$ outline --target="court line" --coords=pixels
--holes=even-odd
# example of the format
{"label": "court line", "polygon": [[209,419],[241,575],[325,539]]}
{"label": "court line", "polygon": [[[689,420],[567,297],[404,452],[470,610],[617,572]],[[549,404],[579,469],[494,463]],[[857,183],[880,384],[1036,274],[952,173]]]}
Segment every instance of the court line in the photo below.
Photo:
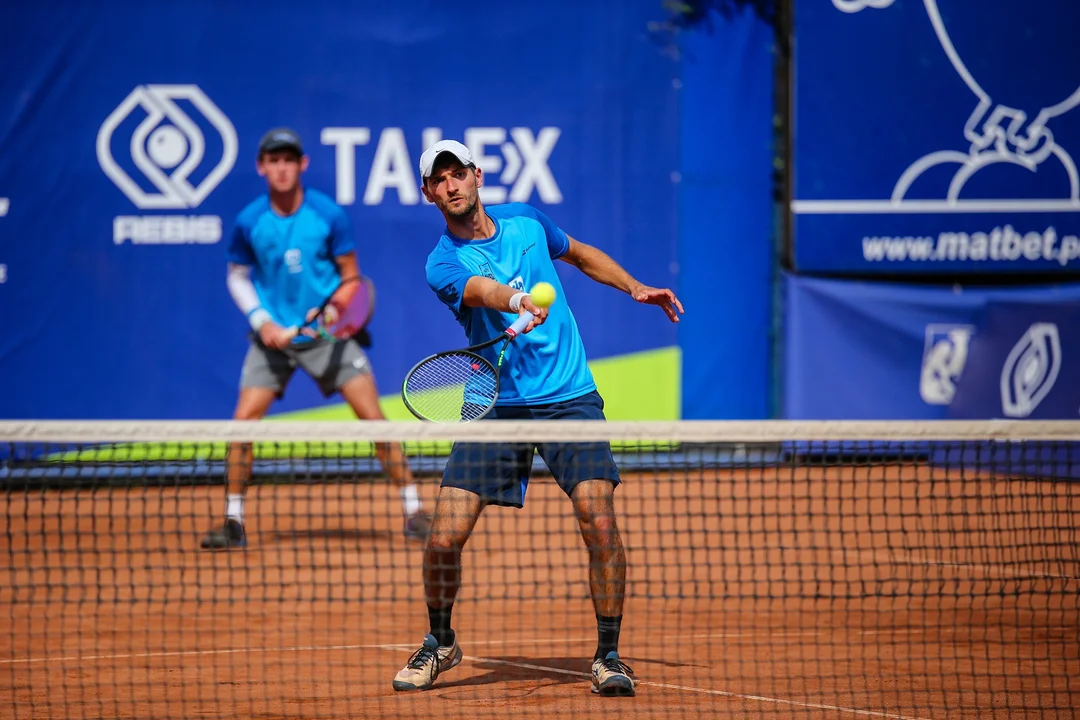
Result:
{"label": "court line", "polygon": [[266,648],[252,647],[203,650],[169,651],[100,655],[91,655],[27,658],[0,659],[0,665],[27,664],[54,662],[92,661],[122,659],[136,659],[140,658],[202,656],[247,653],[288,652],[301,652],[373,649],[385,649],[386,645],[359,645],[299,646],[272,647]]}
{"label": "court line", "polygon": [[[867,636],[884,635],[923,634],[931,631],[955,631],[955,628],[944,626],[934,626],[927,628],[888,628],[876,630],[857,630],[849,628],[829,628],[822,630],[788,631],[770,632],[766,630],[759,632],[729,632],[686,634],[672,634],[661,636],[665,640],[759,638],[764,641],[774,638],[792,638],[839,634],[854,634]],[[469,640],[468,644],[472,646],[479,645],[497,646],[531,644],[587,644],[596,642],[596,637],[560,639],[538,638],[518,638],[506,640]],[[1070,626],[1044,628],[1048,630],[1071,630]],[[643,644],[650,645],[647,639]]]}
{"label": "court line", "polygon": [[[79,655],[14,658],[0,659],[0,665],[31,664],[54,662],[99,661],[104,660],[221,655],[247,653],[286,652],[303,652],[380,649],[410,650],[412,645],[362,644],[348,645],[327,645],[287,646],[263,648],[253,647],[200,650],[147,652],[100,655]],[[845,628],[829,628],[825,630],[789,631],[775,632],[675,634],[662,636],[666,640],[761,638],[765,640],[775,638],[808,637],[829,634],[838,634],[853,631]],[[585,644],[595,642],[595,636],[577,638],[521,638],[505,640],[470,640],[469,645],[502,646],[520,644]],[[861,635],[910,634],[926,633],[931,630],[938,632],[955,632],[955,628],[944,626],[936,626],[932,628],[894,628],[854,631]],[[1070,626],[1052,626],[1044,629],[1051,631],[1066,631],[1075,629]]]}
{"label": "court line", "polygon": [[[202,650],[168,651],[97,655],[82,655],[35,657],[0,659],[0,665],[31,664],[58,662],[93,661],[163,657],[178,657],[223,655],[245,653],[290,652],[301,652],[384,649],[391,648],[405,650],[416,649],[409,645],[357,644],[355,645],[320,645],[300,646],[227,648]],[[538,638],[534,639],[508,640],[470,641],[471,645],[544,644],[579,644],[595,642],[595,637],[587,638],[557,639]]]}
{"label": "court line", "polygon": [[833,555],[854,555],[858,557],[868,557],[877,562],[917,566],[922,565],[929,567],[950,567],[982,572],[992,576],[1020,579],[1029,579],[1033,578],[1072,581],[1080,580],[1075,576],[1041,572],[1033,570],[1027,571],[1000,566],[975,563],[968,563],[934,559],[902,550],[875,551],[869,550],[847,550],[839,549],[833,551]]}
{"label": "court line", "polygon": [[[0,665],[31,664],[54,662],[98,661],[102,660],[221,655],[245,653],[334,651],[341,650],[384,649],[409,650],[412,645],[362,644],[348,645],[320,645],[271,647],[267,648],[251,647],[202,650],[146,652],[99,655],[81,655],[11,658],[0,659]],[[829,628],[822,630],[763,632],[731,632],[663,635],[664,640],[724,639],[760,638],[764,641],[773,638],[811,637],[829,634],[853,633],[864,636],[914,634],[930,632],[955,632],[956,628],[947,626],[935,626],[931,628],[887,628],[875,630],[856,630],[845,628]],[[595,636],[576,638],[518,638],[503,640],[470,640],[469,645],[499,646],[527,644],[585,644],[595,642]],[[1066,631],[1075,629],[1070,626],[1053,626],[1044,628],[1049,631]]]}
{"label": "court line", "polygon": [[[811,637],[825,635],[854,634],[864,636],[887,635],[924,634],[932,631],[939,632],[956,632],[955,626],[931,626],[915,628],[886,628],[875,630],[857,630],[853,628],[842,628],[833,627],[822,630],[788,631],[772,633],[768,632],[684,634],[666,635],[663,639],[721,639],[760,638],[765,641],[772,638]],[[1050,630],[1069,628],[1046,628]]]}
{"label": "court line", "polygon": [[[911,634],[928,632],[927,628],[906,628],[871,630],[858,630],[847,628],[828,628],[823,630],[799,630],[771,632],[764,628],[759,632],[729,632],[686,634],[669,634],[661,637],[665,640],[700,639],[724,639],[759,638],[764,641],[774,638],[790,638],[820,636],[826,634],[848,634],[853,633],[861,635],[896,634]],[[597,642],[595,636],[577,638],[516,638],[504,640],[471,640],[467,643],[471,646],[480,645],[497,646],[528,644],[584,644]],[[950,628],[934,628],[938,629],[952,629]]]}

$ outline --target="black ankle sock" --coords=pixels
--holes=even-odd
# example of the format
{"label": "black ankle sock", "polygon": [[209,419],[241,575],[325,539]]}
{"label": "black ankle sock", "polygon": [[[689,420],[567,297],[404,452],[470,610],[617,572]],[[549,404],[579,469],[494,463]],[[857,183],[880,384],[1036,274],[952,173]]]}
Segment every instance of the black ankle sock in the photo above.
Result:
{"label": "black ankle sock", "polygon": [[597,615],[598,633],[598,646],[593,660],[604,658],[610,651],[617,651],[620,631],[621,627],[622,615],[618,616],[606,617]]}
{"label": "black ankle sock", "polygon": [[428,609],[431,634],[436,638],[440,646],[445,647],[452,646],[455,640],[455,633],[451,628],[451,621],[453,605],[442,608],[433,608],[429,605]]}

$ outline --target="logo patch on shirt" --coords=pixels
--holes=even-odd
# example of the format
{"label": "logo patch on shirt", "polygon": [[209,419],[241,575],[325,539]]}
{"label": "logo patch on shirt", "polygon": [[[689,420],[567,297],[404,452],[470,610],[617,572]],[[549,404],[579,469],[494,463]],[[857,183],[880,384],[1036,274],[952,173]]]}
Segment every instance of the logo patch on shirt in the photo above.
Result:
{"label": "logo patch on shirt", "polygon": [[479,271],[482,276],[495,280],[496,279],[492,271],[488,262],[485,262],[480,265]]}
{"label": "logo patch on shirt", "polygon": [[535,247],[536,243],[534,242],[523,249],[521,255],[525,256],[528,251],[534,247]]}

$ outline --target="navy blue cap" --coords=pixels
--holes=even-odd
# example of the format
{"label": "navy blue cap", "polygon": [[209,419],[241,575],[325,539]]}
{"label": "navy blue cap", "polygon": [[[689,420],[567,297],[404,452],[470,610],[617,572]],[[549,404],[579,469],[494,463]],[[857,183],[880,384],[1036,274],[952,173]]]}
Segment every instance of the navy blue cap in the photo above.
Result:
{"label": "navy blue cap", "polygon": [[304,154],[301,141],[298,134],[293,129],[281,127],[273,129],[266,133],[261,140],[259,146],[259,154],[287,150],[291,150],[300,155]]}

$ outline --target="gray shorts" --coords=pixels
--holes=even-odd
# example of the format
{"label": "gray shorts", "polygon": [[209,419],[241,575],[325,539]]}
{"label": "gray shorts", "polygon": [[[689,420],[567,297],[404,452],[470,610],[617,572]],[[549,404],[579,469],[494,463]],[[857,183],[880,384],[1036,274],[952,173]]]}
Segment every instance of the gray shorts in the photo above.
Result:
{"label": "gray shorts", "polygon": [[315,380],[325,397],[329,397],[339,390],[344,384],[356,376],[371,373],[370,364],[365,352],[354,339],[342,340],[317,339],[307,343],[293,345],[283,350],[267,348],[257,341],[251,343],[243,364],[240,383],[241,388],[266,388],[275,391],[278,398],[282,397],[286,387],[297,367],[302,369]]}

